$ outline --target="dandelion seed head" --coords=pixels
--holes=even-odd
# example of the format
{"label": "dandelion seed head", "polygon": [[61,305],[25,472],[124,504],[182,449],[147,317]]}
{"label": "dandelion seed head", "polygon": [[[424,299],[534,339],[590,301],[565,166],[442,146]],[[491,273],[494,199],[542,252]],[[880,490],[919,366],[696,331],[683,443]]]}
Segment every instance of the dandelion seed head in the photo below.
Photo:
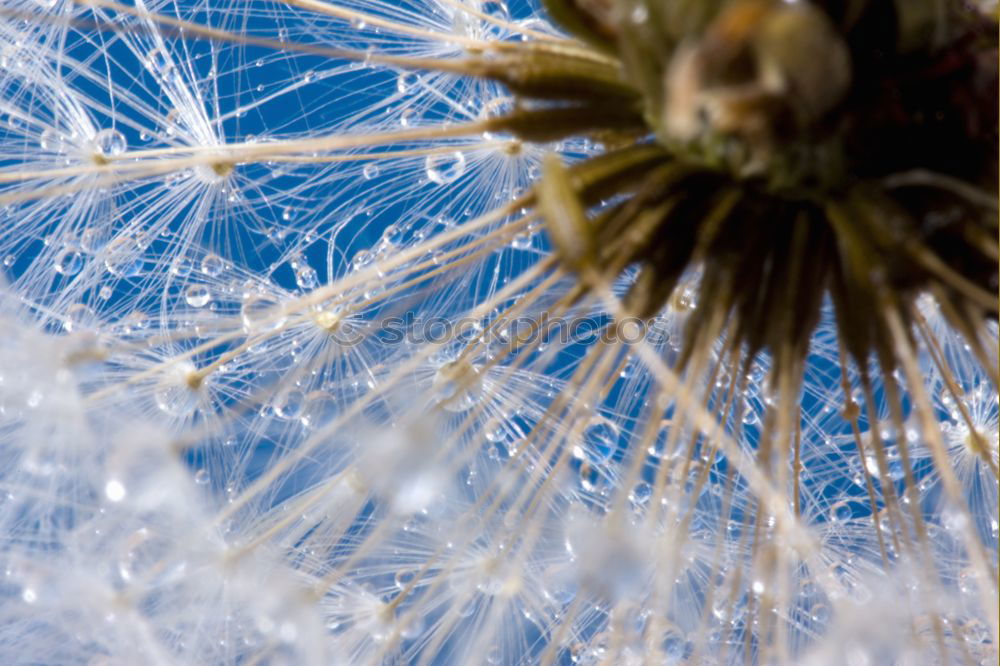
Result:
{"label": "dandelion seed head", "polygon": [[988,152],[995,24],[987,3],[903,4],[806,2],[648,3],[359,1],[265,5],[28,3],[0,9],[0,330],[0,662],[116,664],[327,663],[984,663],[996,655],[997,432],[995,286],[995,155]]}

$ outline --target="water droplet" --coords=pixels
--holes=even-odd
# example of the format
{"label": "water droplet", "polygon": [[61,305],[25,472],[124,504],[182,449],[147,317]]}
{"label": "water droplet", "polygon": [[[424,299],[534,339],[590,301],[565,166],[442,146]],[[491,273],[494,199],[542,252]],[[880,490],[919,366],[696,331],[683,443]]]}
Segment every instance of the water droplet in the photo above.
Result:
{"label": "water droplet", "polygon": [[305,396],[300,417],[304,425],[314,428],[326,422],[332,414],[336,413],[336,401],[334,397],[330,392],[323,390],[319,390],[311,392]]}
{"label": "water droplet", "polygon": [[685,284],[678,287],[671,296],[670,303],[677,312],[686,312],[697,308],[697,291],[690,285]]}
{"label": "water droplet", "polygon": [[43,150],[58,153],[62,153],[67,151],[68,143],[66,137],[60,132],[51,128],[46,128],[40,135],[39,145]]}
{"label": "water droplet", "polygon": [[218,255],[212,254],[208,254],[203,259],[201,263],[201,271],[206,275],[210,277],[216,277],[220,275],[224,269],[225,265],[223,260]]}
{"label": "water droplet", "polygon": [[646,505],[648,502],[652,493],[652,487],[648,482],[640,481],[633,488],[629,494],[629,499],[634,508],[640,508]]}
{"label": "water droplet", "polygon": [[364,179],[370,180],[374,178],[378,175],[380,170],[377,164],[369,163],[364,166],[362,171]]}
{"label": "water droplet", "polygon": [[508,448],[504,442],[492,442],[487,445],[487,457],[494,462],[502,462],[509,457],[509,452]]}
{"label": "water droplet", "polygon": [[511,241],[511,245],[514,249],[525,250],[532,248],[534,234],[531,232],[523,232],[514,236]]}
{"label": "water droplet", "polygon": [[410,569],[403,569],[395,573],[394,580],[397,587],[402,590],[411,582],[413,581],[416,576],[417,571]]}
{"label": "water droplet", "polygon": [[899,481],[903,479],[905,475],[905,471],[902,463],[898,460],[891,460],[887,466],[888,475],[891,480],[895,481]]}
{"label": "water droplet", "polygon": [[100,131],[94,136],[93,145],[96,152],[103,157],[111,157],[120,155],[125,152],[126,146],[126,140],[123,134],[115,129],[105,129]]}
{"label": "water droplet", "polygon": [[599,463],[604,463],[612,458],[618,446],[619,430],[613,423],[601,417],[596,417],[585,427],[583,435],[583,445],[586,457],[592,462]]}
{"label": "water droplet", "polygon": [[452,183],[464,174],[466,166],[466,160],[463,153],[457,151],[441,155],[428,155],[425,161],[426,175],[431,182],[441,185]]}
{"label": "water droplet", "polygon": [[354,256],[352,260],[352,268],[355,270],[359,270],[371,263],[373,259],[373,255],[366,250],[359,250]]}
{"label": "water droplet", "polygon": [[295,277],[297,286],[301,289],[306,290],[313,290],[318,284],[318,276],[316,270],[309,266],[304,264],[297,267],[295,271]]}
{"label": "water droplet", "polygon": [[464,360],[448,362],[439,367],[435,374],[432,384],[435,393],[441,405],[448,411],[457,412],[468,409],[477,403],[481,397],[482,391],[481,379],[478,367]]}
{"label": "water droplet", "polygon": [[393,224],[386,227],[382,235],[382,243],[386,246],[398,245],[402,242],[404,234],[404,228],[400,225]]}
{"label": "water droplet", "polygon": [[282,305],[279,300],[271,296],[263,294],[250,294],[244,300],[241,310],[242,319],[247,329],[260,331],[275,330],[281,327],[287,319],[283,311]]}
{"label": "water droplet", "polygon": [[368,286],[368,288],[364,291],[363,296],[366,301],[371,301],[381,295],[385,290],[384,284],[372,282]]}
{"label": "water droplet", "polygon": [[653,442],[648,448],[647,452],[652,456],[658,459],[664,459],[670,456],[667,447],[670,442],[669,440],[670,428],[666,425],[662,425],[659,429]]}
{"label": "water droplet", "polygon": [[142,275],[143,263],[131,238],[123,236],[111,241],[106,248],[104,264],[108,272],[117,277],[128,278]]}
{"label": "water droplet", "polygon": [[284,392],[277,397],[273,405],[275,415],[282,419],[292,420],[299,417],[302,413],[306,398],[303,392],[297,389],[293,389]]}
{"label": "water droplet", "polygon": [[685,637],[678,629],[670,628],[665,631],[661,639],[661,646],[665,659],[664,663],[671,664],[680,663],[683,659],[687,650],[687,642]]}
{"label": "water droplet", "polygon": [[104,228],[99,227],[86,227],[82,233],[80,239],[80,246],[84,251],[92,253],[96,252],[102,248],[106,241]]}
{"label": "water droplet", "polygon": [[585,461],[580,465],[579,474],[579,480],[582,488],[588,492],[599,492],[605,489],[608,484],[609,479],[600,466]]}
{"label": "water droplet", "polygon": [[503,420],[499,418],[495,418],[486,423],[483,429],[485,439],[489,442],[494,443],[505,441],[506,431],[504,427]]}
{"label": "water droplet", "polygon": [[171,73],[174,69],[174,63],[168,51],[162,48],[155,48],[148,53],[146,60],[146,65],[152,73],[160,77],[165,77]]}
{"label": "water droplet", "polygon": [[192,307],[200,308],[208,304],[211,299],[211,293],[207,286],[198,284],[194,284],[187,287],[185,291],[185,302]]}
{"label": "water droplet", "polygon": [[66,248],[55,257],[55,270],[60,274],[68,276],[72,276],[78,274],[81,270],[84,264],[84,255],[79,251],[73,248]]}
{"label": "water droplet", "polygon": [[105,495],[110,502],[118,502],[125,498],[126,492],[125,486],[118,479],[110,479],[106,484],[104,489]]}
{"label": "water droplet", "polygon": [[831,506],[830,513],[831,520],[838,521],[842,521],[849,520],[852,516],[852,511],[848,501],[840,501]]}
{"label": "water droplet", "polygon": [[401,72],[397,78],[397,90],[401,93],[407,93],[418,83],[420,79],[419,75],[414,72]]}
{"label": "water droplet", "polygon": [[179,277],[187,277],[192,272],[193,268],[190,260],[185,257],[179,257],[174,259],[170,266],[170,273]]}
{"label": "water droplet", "polygon": [[823,603],[814,603],[809,610],[809,615],[813,621],[825,627],[831,615],[829,607]]}

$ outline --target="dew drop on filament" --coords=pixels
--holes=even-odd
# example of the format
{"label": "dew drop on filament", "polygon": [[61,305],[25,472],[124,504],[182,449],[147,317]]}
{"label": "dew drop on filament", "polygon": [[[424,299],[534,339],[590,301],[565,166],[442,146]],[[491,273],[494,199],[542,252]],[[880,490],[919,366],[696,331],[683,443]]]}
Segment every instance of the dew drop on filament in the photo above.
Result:
{"label": "dew drop on filament", "polygon": [[201,263],[201,271],[206,275],[210,277],[216,277],[221,274],[224,268],[224,262],[220,257],[214,254],[208,254],[203,259]]}
{"label": "dew drop on filament", "polygon": [[128,237],[119,237],[110,242],[106,248],[106,254],[104,264],[108,272],[117,277],[126,278],[135,277],[141,275],[143,268],[142,258],[137,255],[134,245]]}
{"label": "dew drop on filament", "polygon": [[465,361],[451,361],[440,366],[433,377],[433,389],[442,406],[448,411],[459,412],[470,408],[478,402],[482,393],[482,386],[478,367]]}
{"label": "dew drop on filament", "polygon": [[159,77],[163,77],[167,75],[173,70],[174,66],[173,61],[169,53],[164,48],[155,48],[148,53],[146,60],[146,64],[150,71]]}
{"label": "dew drop on filament", "polygon": [[457,151],[439,155],[428,155],[425,161],[425,168],[428,179],[432,182],[439,185],[449,184],[455,181],[464,174],[466,166],[466,159],[463,153]]}
{"label": "dew drop on filament", "polygon": [[295,271],[295,277],[297,286],[301,289],[306,290],[313,290],[318,284],[318,277],[315,269],[307,265],[299,266]]}
{"label": "dew drop on filament", "polygon": [[211,299],[211,291],[204,285],[196,285],[189,285],[185,291],[185,302],[192,307],[200,308],[208,304]]}
{"label": "dew drop on filament", "polygon": [[609,420],[599,417],[594,417],[586,427],[583,434],[584,446],[587,458],[596,463],[603,463],[609,461],[613,456],[617,448],[619,434],[615,425]]}
{"label": "dew drop on filament", "polygon": [[419,76],[413,72],[401,72],[397,79],[397,91],[404,94],[410,91],[419,80]]}
{"label": "dew drop on filament", "polygon": [[125,152],[126,146],[126,140],[123,134],[117,130],[113,129],[105,129],[100,131],[95,135],[93,140],[94,148],[101,157],[111,157],[120,155]]}
{"label": "dew drop on filament", "polygon": [[60,252],[55,259],[55,269],[57,273],[67,276],[72,276],[78,274],[82,269],[84,262],[83,254],[77,250],[72,248],[67,248]]}
{"label": "dew drop on filament", "polygon": [[66,151],[67,147],[67,143],[66,139],[61,133],[51,128],[47,128],[41,132],[39,143],[41,150],[58,153],[62,153]]}
{"label": "dew drop on filament", "polygon": [[522,233],[515,235],[511,241],[511,247],[520,250],[526,250],[531,248],[533,244],[533,234],[530,232],[522,232]]}
{"label": "dew drop on filament", "polygon": [[274,330],[279,328],[284,324],[286,317],[282,311],[282,305],[278,300],[270,296],[262,294],[252,294],[247,296],[241,308],[241,313],[244,325],[249,330]]}

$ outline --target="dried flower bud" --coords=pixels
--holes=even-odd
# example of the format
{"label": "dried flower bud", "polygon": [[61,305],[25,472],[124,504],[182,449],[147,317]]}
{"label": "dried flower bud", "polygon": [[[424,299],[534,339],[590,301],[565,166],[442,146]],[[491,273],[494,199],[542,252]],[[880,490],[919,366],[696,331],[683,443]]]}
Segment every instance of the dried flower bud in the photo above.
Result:
{"label": "dried flower bud", "polygon": [[851,81],[850,55],[844,42],[823,12],[806,3],[788,4],[766,0],[745,0],[731,4],[720,13],[701,36],[683,43],[674,54],[667,71],[663,132],[668,143],[699,146],[709,161],[728,164],[744,176],[764,173],[776,148],[775,143],[779,136],[784,140],[807,131],[844,97]]}

